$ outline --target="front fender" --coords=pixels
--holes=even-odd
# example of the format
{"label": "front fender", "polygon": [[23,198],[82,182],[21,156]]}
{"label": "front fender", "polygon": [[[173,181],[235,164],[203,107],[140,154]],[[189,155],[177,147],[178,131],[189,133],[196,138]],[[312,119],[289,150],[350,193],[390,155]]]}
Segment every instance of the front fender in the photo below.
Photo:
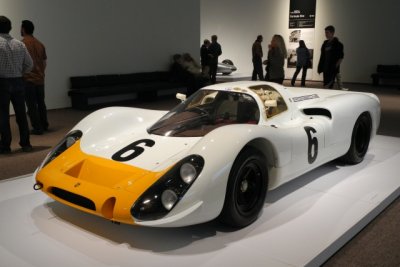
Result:
{"label": "front fender", "polygon": [[[266,157],[266,165],[279,165],[289,161],[291,157],[291,142],[284,140],[280,130],[272,127],[265,126],[237,124],[218,128],[205,136],[200,140],[189,150],[188,154],[197,154],[202,156],[205,161],[204,167],[201,173],[189,190],[172,211],[164,218],[158,222],[152,222],[152,224],[159,224],[165,226],[180,226],[209,221],[217,217],[220,213],[224,203],[228,179],[233,164],[239,153],[245,146],[250,145],[259,149]],[[271,152],[264,151],[268,146],[269,143]],[[169,218],[180,218],[172,222]],[[198,207],[193,210],[193,206]],[[191,211],[190,215],[187,211]]]}
{"label": "front fender", "polygon": [[134,134],[140,132],[149,127],[165,114],[168,111],[151,110],[135,108],[121,107],[111,107],[107,108],[101,109],[90,114],[79,122],[78,124],[74,126],[72,130],[79,130],[83,132],[82,143],[85,147],[95,147],[106,140],[108,146],[113,146],[124,141]]}
{"label": "front fender", "polygon": [[79,129],[88,132],[93,129],[99,130],[112,131],[116,131],[115,127],[123,129],[133,127],[141,127],[153,124],[157,120],[167,113],[167,111],[153,110],[143,109],[139,108],[119,107],[108,107],[96,111],[90,114],[81,120],[78,124],[74,126],[74,129]]}

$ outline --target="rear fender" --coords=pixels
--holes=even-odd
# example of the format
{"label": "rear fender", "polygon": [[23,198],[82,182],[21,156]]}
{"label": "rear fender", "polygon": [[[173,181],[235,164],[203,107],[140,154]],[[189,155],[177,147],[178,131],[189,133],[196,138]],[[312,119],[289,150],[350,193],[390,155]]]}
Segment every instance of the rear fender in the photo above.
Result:
{"label": "rear fender", "polygon": [[371,138],[375,135],[379,125],[380,111],[379,99],[375,95],[355,92],[353,93],[340,94],[327,97],[325,101],[315,103],[311,105],[306,106],[306,108],[315,108],[319,107],[330,111],[332,117],[329,124],[331,128],[326,129],[326,146],[329,147],[339,145],[343,147],[345,153],[350,145],[351,137],[354,125],[357,119],[362,113],[367,112],[371,115],[372,121],[372,125]]}

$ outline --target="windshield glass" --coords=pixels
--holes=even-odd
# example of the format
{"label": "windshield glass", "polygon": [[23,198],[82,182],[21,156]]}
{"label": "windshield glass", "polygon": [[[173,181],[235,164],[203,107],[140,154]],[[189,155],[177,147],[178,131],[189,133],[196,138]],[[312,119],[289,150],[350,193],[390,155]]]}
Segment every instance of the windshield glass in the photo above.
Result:
{"label": "windshield glass", "polygon": [[148,129],[148,133],[166,136],[193,137],[198,137],[203,136],[209,132],[219,127],[231,124],[257,124],[259,120],[259,110],[255,100],[249,95],[243,93],[211,90],[201,90],[198,91],[161,118],[161,119]]}

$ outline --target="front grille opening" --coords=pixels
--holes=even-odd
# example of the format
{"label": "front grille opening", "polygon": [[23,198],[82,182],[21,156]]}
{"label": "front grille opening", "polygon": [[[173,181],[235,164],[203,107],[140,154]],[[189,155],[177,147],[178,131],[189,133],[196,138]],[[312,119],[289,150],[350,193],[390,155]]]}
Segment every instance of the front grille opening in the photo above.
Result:
{"label": "front grille opening", "polygon": [[87,198],[56,187],[52,187],[50,191],[51,193],[59,198],[71,203],[82,207],[91,210],[95,211],[96,209],[95,205],[93,201]]}

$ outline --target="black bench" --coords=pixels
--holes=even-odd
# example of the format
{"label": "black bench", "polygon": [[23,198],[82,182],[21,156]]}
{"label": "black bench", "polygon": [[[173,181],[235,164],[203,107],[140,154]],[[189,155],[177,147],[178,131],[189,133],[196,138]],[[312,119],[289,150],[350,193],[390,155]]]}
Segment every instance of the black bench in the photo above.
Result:
{"label": "black bench", "polygon": [[377,86],[379,85],[381,80],[397,80],[398,83],[400,80],[400,65],[377,65],[376,73],[371,74],[372,82],[373,86]]}
{"label": "black bench", "polygon": [[71,103],[73,108],[82,109],[88,109],[95,106],[119,103],[128,101],[136,98],[147,99],[157,97],[158,93],[164,92],[174,93],[184,91],[186,87],[182,82],[171,82],[170,73],[166,71],[156,71],[154,72],[148,72],[125,74],[95,75],[70,77],[70,89],[68,94],[71,98]]}

